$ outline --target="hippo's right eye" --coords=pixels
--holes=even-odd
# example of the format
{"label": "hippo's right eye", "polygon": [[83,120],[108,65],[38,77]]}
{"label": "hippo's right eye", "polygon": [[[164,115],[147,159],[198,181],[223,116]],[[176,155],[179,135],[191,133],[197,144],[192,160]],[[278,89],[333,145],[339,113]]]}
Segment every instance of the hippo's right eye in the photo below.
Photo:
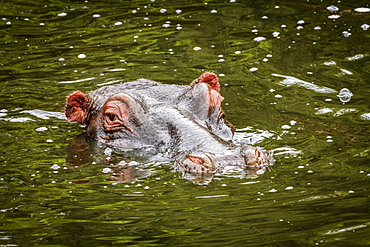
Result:
{"label": "hippo's right eye", "polygon": [[115,114],[107,114],[107,117],[111,120],[109,121],[114,121],[114,120],[116,116]]}

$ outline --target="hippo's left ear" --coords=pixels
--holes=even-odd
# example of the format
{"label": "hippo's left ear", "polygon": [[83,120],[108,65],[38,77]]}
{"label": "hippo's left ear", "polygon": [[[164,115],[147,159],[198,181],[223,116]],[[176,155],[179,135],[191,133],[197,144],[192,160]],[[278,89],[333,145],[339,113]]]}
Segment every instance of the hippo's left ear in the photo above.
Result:
{"label": "hippo's left ear", "polygon": [[79,91],[76,91],[68,96],[66,100],[65,107],[65,111],[64,111],[66,116],[70,123],[71,122],[86,123],[88,114],[88,100],[87,96],[83,93]]}

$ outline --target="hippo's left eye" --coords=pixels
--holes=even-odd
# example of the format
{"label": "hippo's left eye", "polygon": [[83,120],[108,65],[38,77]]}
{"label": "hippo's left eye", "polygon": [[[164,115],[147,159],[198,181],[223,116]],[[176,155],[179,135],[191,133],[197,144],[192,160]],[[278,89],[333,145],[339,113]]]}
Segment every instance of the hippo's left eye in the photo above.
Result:
{"label": "hippo's left eye", "polygon": [[114,120],[116,116],[115,114],[107,114],[107,117],[111,120],[109,121],[114,121]]}

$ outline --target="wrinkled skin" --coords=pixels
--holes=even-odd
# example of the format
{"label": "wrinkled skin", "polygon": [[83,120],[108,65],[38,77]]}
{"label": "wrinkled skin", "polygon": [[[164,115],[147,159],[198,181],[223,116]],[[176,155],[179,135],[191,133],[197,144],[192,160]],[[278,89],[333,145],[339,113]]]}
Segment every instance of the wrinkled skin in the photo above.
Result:
{"label": "wrinkled skin", "polygon": [[69,121],[81,123],[87,126],[87,134],[101,143],[123,150],[147,150],[151,153],[162,153],[171,157],[174,161],[176,168],[184,172],[194,174],[213,174],[223,172],[225,167],[234,166],[244,169],[253,168],[258,169],[270,165],[272,161],[271,157],[258,149],[250,146],[239,147],[232,144],[233,126],[224,120],[224,113],[221,107],[223,98],[220,94],[220,85],[215,74],[206,72],[188,86],[170,85],[161,84],[147,79],[142,79],[117,85],[103,87],[87,94],[77,91],[67,97],[65,108],[65,114]]}

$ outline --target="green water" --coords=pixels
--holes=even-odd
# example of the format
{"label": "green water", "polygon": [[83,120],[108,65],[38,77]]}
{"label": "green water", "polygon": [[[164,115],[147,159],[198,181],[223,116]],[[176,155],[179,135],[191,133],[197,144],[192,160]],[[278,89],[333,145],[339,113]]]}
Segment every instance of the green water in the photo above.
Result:
{"label": "green water", "polygon": [[[55,0],[25,1],[0,1],[0,246],[314,246],[370,246],[370,214],[369,210],[370,170],[370,121],[370,63],[369,56],[370,26],[370,4],[365,0],[321,1],[304,0],[294,1],[184,1],[143,0],[139,1],[63,1]],[[174,170],[170,162],[152,163],[108,153],[78,141],[85,128],[66,122],[62,113],[66,96],[76,90],[88,92],[102,85],[119,83],[143,77],[165,83],[188,84],[206,70],[219,74],[227,119],[238,127],[235,142],[252,144],[274,152],[276,161],[273,167],[257,177],[234,171],[214,177],[207,186],[193,183]],[[349,89],[353,97],[347,102],[342,102],[337,95],[343,87]],[[123,160],[136,163],[129,166],[111,166]],[[340,9],[332,12],[326,8],[332,5]],[[115,170],[116,174],[107,172],[107,168]]]}

